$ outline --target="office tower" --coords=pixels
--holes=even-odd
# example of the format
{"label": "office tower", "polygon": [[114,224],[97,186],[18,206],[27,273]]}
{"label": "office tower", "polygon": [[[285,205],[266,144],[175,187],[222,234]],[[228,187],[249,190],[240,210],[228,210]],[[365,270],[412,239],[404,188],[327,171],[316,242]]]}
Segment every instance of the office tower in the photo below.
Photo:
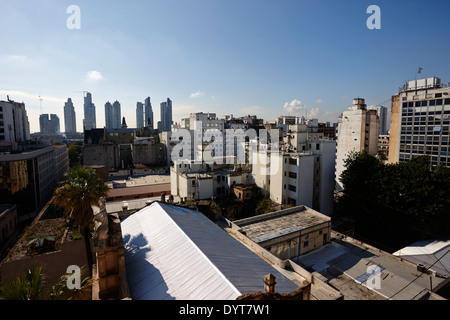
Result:
{"label": "office tower", "polygon": [[105,103],[105,125],[106,129],[117,129],[121,127],[121,108],[120,103],[116,100],[112,105],[109,101]]}
{"label": "office tower", "polygon": [[144,127],[144,110],[143,103],[141,102],[137,102],[136,109],[136,125],[137,129],[142,129],[140,128]]}
{"label": "office tower", "polygon": [[172,101],[168,98],[167,97],[167,101],[160,104],[161,118],[161,132],[170,131],[171,131],[171,126],[173,122],[172,119]]}
{"label": "office tower", "polygon": [[112,105],[109,101],[105,103],[105,125],[106,129],[113,129],[113,116]]}
{"label": "office tower", "polygon": [[0,142],[2,142],[1,150],[10,151],[14,151],[17,147],[17,143],[30,140],[30,128],[24,103],[19,103],[9,99],[8,97],[7,101],[0,101]]}
{"label": "office tower", "polygon": [[351,152],[360,152],[365,151],[372,155],[376,155],[378,150],[379,118],[375,110],[368,110],[364,99],[358,98],[353,100],[353,104],[344,111],[338,120],[337,142],[336,163],[336,181],[341,187],[340,177],[345,168],[345,160],[347,159]]}
{"label": "office tower", "polygon": [[150,129],[154,129],[154,120],[152,106],[150,101],[150,97],[147,97],[145,100],[145,126],[149,128]]}
{"label": "office tower", "polygon": [[68,99],[64,106],[64,116],[65,132],[68,133],[76,133],[76,116],[74,107],[71,98],[68,98]]}
{"label": "office tower", "polygon": [[92,98],[91,93],[87,92],[86,91],[86,95],[84,98],[84,115],[83,124],[84,130],[88,130],[96,128],[96,117],[95,106],[93,102],[92,104]]}
{"label": "office tower", "polygon": [[112,108],[112,119],[113,129],[117,129],[121,127],[121,107],[120,103],[117,100],[113,103]]}
{"label": "office tower", "polygon": [[40,125],[40,133],[45,134],[59,134],[60,132],[60,125],[59,118],[56,114],[51,114],[49,118],[49,114],[41,114],[39,119]]}
{"label": "office tower", "polygon": [[385,135],[388,133],[389,127],[388,129],[387,114],[387,108],[383,106],[369,106],[368,105],[367,110],[376,110],[379,117],[380,121],[379,135]]}
{"label": "office tower", "polygon": [[404,162],[421,155],[426,155],[430,156],[430,165],[437,165],[442,164],[450,168],[450,148],[449,144],[450,134],[450,87],[447,85],[442,85],[440,79],[435,77],[430,78],[415,80],[405,83],[404,87],[400,89],[398,94],[392,96],[391,103],[391,119],[389,147],[389,156],[388,163],[395,163]]}

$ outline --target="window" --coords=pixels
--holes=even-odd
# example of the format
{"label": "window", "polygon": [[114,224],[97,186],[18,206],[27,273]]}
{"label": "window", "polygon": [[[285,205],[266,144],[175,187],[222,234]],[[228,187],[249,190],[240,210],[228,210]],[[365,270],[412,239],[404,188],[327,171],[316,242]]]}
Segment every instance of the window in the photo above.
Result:
{"label": "window", "polygon": [[291,185],[289,185],[289,190],[295,192],[296,191],[296,187]]}
{"label": "window", "polygon": [[293,172],[289,172],[289,178],[291,178],[296,179],[297,177],[297,173]]}
{"label": "window", "polygon": [[309,241],[304,241],[303,246],[304,248],[309,246]]}

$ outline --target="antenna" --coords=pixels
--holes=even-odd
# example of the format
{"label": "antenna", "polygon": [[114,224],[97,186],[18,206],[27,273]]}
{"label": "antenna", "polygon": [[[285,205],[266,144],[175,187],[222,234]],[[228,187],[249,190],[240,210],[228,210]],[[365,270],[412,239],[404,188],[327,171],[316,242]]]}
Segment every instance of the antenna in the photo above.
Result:
{"label": "antenna", "polygon": [[417,80],[421,79],[420,78],[421,73],[423,69],[422,67],[419,67]]}

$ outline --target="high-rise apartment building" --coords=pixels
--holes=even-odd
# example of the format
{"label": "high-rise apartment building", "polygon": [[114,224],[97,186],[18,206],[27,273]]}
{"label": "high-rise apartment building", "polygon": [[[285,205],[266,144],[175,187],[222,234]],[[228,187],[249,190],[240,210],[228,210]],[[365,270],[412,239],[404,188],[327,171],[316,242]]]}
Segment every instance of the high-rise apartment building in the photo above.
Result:
{"label": "high-rise apartment building", "polygon": [[60,132],[60,122],[59,117],[55,114],[45,114],[41,114],[39,118],[40,128],[40,133],[43,134],[59,134]]}
{"label": "high-rise apartment building", "polygon": [[160,108],[161,114],[160,112],[161,118],[161,132],[170,131],[171,131],[171,127],[173,122],[172,119],[172,101],[168,98],[167,97],[167,101],[160,104]]}
{"label": "high-rise apartment building", "polygon": [[64,116],[65,132],[68,133],[76,133],[76,116],[74,106],[72,101],[70,97],[68,99],[64,106]]}
{"label": "high-rise apartment building", "polygon": [[116,100],[113,104],[112,107],[113,129],[117,129],[121,127],[121,119],[122,121],[121,112],[121,106],[119,102],[119,101]]}
{"label": "high-rise apartment building", "polygon": [[405,83],[404,87],[400,89],[398,94],[392,96],[391,105],[391,122],[388,163],[395,163],[404,162],[421,155],[426,155],[430,156],[431,165],[437,165],[442,164],[450,168],[450,148],[449,144],[450,134],[450,84],[441,84],[441,79],[434,77],[429,78],[416,80]]}
{"label": "high-rise apartment building", "polygon": [[84,117],[83,124],[84,130],[90,130],[96,128],[96,115],[95,106],[93,102],[92,104],[92,97],[91,93],[87,92],[85,97],[84,95]]}
{"label": "high-rise apartment building", "polygon": [[345,160],[347,159],[351,152],[360,152],[365,151],[372,155],[376,155],[378,151],[379,119],[376,110],[368,110],[364,99],[358,98],[353,100],[353,104],[347,108],[338,119],[337,143],[336,160],[336,182],[341,185],[340,177],[345,168]]}
{"label": "high-rise apartment building", "polygon": [[388,133],[389,129],[388,121],[387,116],[388,116],[387,109],[386,107],[377,105],[378,106],[369,106],[368,105],[367,110],[376,110],[378,115],[380,124],[379,131],[379,135],[385,135]]}
{"label": "high-rise apartment building", "polygon": [[149,128],[150,129],[154,129],[154,119],[152,107],[150,99],[150,97],[147,97],[145,100],[145,126]]}
{"label": "high-rise apartment building", "polygon": [[2,143],[1,150],[8,151],[16,150],[18,143],[24,142],[30,140],[30,128],[24,102],[20,103],[10,100],[8,96],[8,101],[0,101],[0,142]]}
{"label": "high-rise apartment building", "polygon": [[108,129],[112,129],[113,127],[112,109],[112,105],[109,101],[105,103],[105,127]]}
{"label": "high-rise apartment building", "polygon": [[120,103],[116,100],[112,105],[109,101],[105,103],[105,127],[108,129],[117,129],[121,127],[121,108]]}
{"label": "high-rise apartment building", "polygon": [[144,110],[143,103],[141,102],[137,102],[136,109],[136,128],[138,129],[142,129],[140,128],[144,127]]}

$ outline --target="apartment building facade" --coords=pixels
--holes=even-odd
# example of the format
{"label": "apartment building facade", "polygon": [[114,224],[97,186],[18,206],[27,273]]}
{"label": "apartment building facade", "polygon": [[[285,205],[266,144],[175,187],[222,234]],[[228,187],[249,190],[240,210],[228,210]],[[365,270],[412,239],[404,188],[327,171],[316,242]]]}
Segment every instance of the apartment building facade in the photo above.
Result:
{"label": "apartment building facade", "polygon": [[430,164],[434,166],[442,164],[450,168],[450,148],[449,144],[450,134],[450,88],[449,84],[442,84],[440,79],[435,77],[410,81],[405,84],[396,95],[392,96],[391,103],[391,124],[388,163],[398,163],[408,161],[418,156],[425,155],[430,156]]}

